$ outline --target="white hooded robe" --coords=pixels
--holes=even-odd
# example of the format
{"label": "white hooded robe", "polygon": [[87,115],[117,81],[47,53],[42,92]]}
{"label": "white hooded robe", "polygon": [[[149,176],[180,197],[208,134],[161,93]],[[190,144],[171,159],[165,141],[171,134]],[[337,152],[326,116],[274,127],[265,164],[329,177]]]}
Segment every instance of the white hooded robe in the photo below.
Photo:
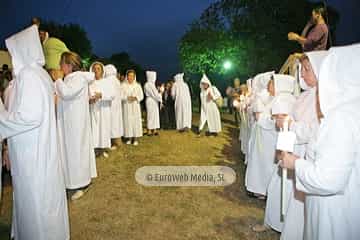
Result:
{"label": "white hooded robe", "polygon": [[159,129],[160,127],[160,123],[159,106],[162,102],[162,96],[157,89],[155,85],[156,79],[156,72],[148,71],[146,73],[147,79],[147,83],[145,83],[144,88],[145,93],[146,97],[147,122],[147,129],[152,130]]}
{"label": "white hooded robe", "polygon": [[181,130],[185,128],[189,128],[190,129],[192,125],[192,114],[191,97],[189,88],[187,84],[185,83],[183,78],[184,74],[182,73],[174,76],[175,82],[171,90],[171,94],[173,98],[175,101],[175,113],[177,130]]}
{"label": "white hooded robe", "polygon": [[89,68],[92,73],[92,69],[95,64],[101,64],[103,68],[104,72],[103,78],[98,80],[94,80],[89,86],[89,92],[90,96],[95,96],[96,93],[102,93],[102,98],[97,101],[97,102],[90,104],[91,121],[93,141],[94,143],[94,148],[98,148],[103,149],[111,147],[111,108],[112,102],[115,97],[115,91],[112,83],[109,79],[105,78],[105,70],[104,66],[100,63],[96,62]]}
{"label": "white hooded robe", "polygon": [[343,239],[350,240],[357,240],[360,236],[359,224],[360,220],[360,193],[359,189],[360,183],[360,130],[359,126],[360,118],[359,106],[360,102],[360,84],[359,80],[360,70],[359,66],[360,44],[329,49],[329,54],[325,59],[320,69],[319,80],[319,91],[320,107],[324,117],[321,122],[315,147],[315,155],[312,161],[301,159],[295,161],[296,185],[297,189],[306,193],[305,202],[305,224],[304,239],[333,240]]}
{"label": "white hooded robe", "polygon": [[61,240],[70,239],[68,213],[64,180],[59,157],[56,127],[55,110],[52,81],[49,75],[43,68],[45,61],[37,27],[34,25],[14,35],[6,40],[6,44],[11,56],[16,78],[14,84],[13,92],[14,100],[10,104],[8,112],[0,112],[0,138],[8,138],[9,156],[11,163],[11,170],[14,196],[13,211],[13,227],[15,240]]}
{"label": "white hooded robe", "polygon": [[[140,103],[144,97],[143,91],[141,85],[136,82],[136,76],[134,81],[130,84],[126,78],[122,86],[123,90],[123,94],[122,98],[123,108],[124,130],[124,137],[129,138],[137,138],[143,136],[142,122],[141,113],[141,108]],[[136,101],[130,102],[127,98],[131,96],[138,98]]]}
{"label": "white hooded robe", "polygon": [[58,98],[57,109],[57,121],[61,158],[64,171],[66,189],[77,189],[89,185],[92,179],[97,176],[95,155],[92,136],[89,108],[89,100],[88,85],[94,78],[94,74],[85,72],[73,72],[65,77],[64,80],[57,80],[55,84]]}
{"label": "white hooded robe", "polygon": [[114,91],[114,98],[111,104],[111,137],[112,139],[116,139],[121,138],[124,134],[123,124],[122,107],[121,98],[122,100],[122,91],[120,82],[117,77],[117,70],[114,65],[109,64],[111,65],[106,65],[104,69],[105,71],[105,77],[112,83]]}
{"label": "white hooded robe", "polygon": [[[201,107],[201,112],[199,130],[201,131],[207,122],[208,128],[210,133],[217,133],[221,132],[221,120],[220,113],[215,101],[219,98],[221,98],[221,94],[216,87],[212,85],[210,81],[205,74],[204,74],[200,82],[201,92],[200,91]],[[201,84],[202,84],[205,83],[209,86],[206,90],[202,88]],[[209,92],[213,99],[209,101],[208,96]]]}

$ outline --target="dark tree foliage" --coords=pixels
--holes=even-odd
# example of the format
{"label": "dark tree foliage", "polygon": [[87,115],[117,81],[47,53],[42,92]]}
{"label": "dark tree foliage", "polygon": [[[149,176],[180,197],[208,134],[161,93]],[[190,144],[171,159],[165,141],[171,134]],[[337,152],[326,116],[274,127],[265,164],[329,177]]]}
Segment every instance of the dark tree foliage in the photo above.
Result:
{"label": "dark tree foliage", "polygon": [[[221,0],[209,6],[203,13],[200,18],[193,23],[180,41],[179,50],[180,59],[185,72],[192,75],[206,72],[216,80],[238,76],[243,80],[260,72],[271,70],[278,70],[282,65],[290,54],[297,51],[301,51],[299,44],[287,40],[287,36],[288,32],[292,31],[300,33],[311,16],[311,10],[319,4],[310,2],[306,0]],[[331,8],[328,8],[331,29],[333,41],[336,24],[339,19],[337,12]],[[223,63],[227,60],[233,62],[233,68],[229,70],[224,70]]]}

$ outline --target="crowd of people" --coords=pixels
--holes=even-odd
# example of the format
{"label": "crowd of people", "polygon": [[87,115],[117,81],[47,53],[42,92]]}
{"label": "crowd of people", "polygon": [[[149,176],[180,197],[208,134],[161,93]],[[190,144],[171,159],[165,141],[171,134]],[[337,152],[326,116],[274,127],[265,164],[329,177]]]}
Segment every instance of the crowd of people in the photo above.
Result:
{"label": "crowd of people", "polygon": [[[11,172],[13,187],[13,202],[12,237],[21,240],[70,239],[67,195],[74,201],[80,199],[89,189],[92,179],[97,177],[96,157],[101,156],[105,158],[124,143],[128,145],[138,146],[143,135],[143,112],[140,104],[145,98],[146,114],[146,128],[148,136],[158,136],[160,128],[176,128],[180,133],[192,129],[192,105],[190,91],[182,73],[177,74],[167,83],[156,87],[157,73],[153,71],[146,71],[146,83],[143,88],[137,81],[136,71],[127,69],[124,79],[119,79],[116,67],[96,60],[87,71],[83,69],[81,57],[70,50],[58,39],[49,40],[49,35],[39,29],[40,22],[34,19],[33,25],[5,40],[12,59],[12,73],[3,95],[4,104],[0,100],[0,138],[4,146],[3,162]],[[360,102],[359,62],[360,44],[342,47],[334,47],[327,51],[311,51],[298,55],[301,72],[296,77],[272,72],[260,73],[243,84],[237,78],[228,94],[232,99],[230,104],[235,110],[235,122],[240,129],[239,138],[246,166],[245,187],[252,196],[266,201],[264,224],[253,226],[253,231],[262,232],[271,229],[281,233],[281,240],[342,239],[355,240],[360,238],[360,229],[356,226],[360,219],[360,151],[360,115],[357,109]],[[219,107],[223,105],[223,99],[220,92],[204,73],[199,83],[201,111],[198,134],[207,126],[209,135],[216,136],[222,129]],[[324,48],[324,42],[315,40],[326,34],[321,11],[313,11],[313,17],[317,25],[310,32],[312,36],[289,33],[289,40],[297,41],[309,50],[315,50],[319,44]],[[279,133],[292,132],[295,137],[292,151],[285,151],[279,147]],[[299,85],[302,90],[298,96],[296,89]],[[325,31],[321,36],[313,32]],[[284,168],[289,173],[284,175]]]}
{"label": "crowd of people", "polygon": [[[10,80],[4,92],[4,103],[0,100],[0,136],[4,147],[3,162],[11,172],[14,195],[12,235],[15,239],[70,239],[67,203],[68,196],[72,201],[79,200],[88,191],[93,178],[97,178],[96,156],[108,158],[111,151],[121,146],[123,141],[126,145],[138,146],[143,133],[143,111],[140,103],[145,99],[146,128],[148,136],[157,136],[161,127],[168,129],[176,128],[180,132],[189,131],[192,127],[192,105],[190,91],[182,73],[175,75],[174,80],[156,87],[157,73],[153,71],[146,71],[147,81],[143,87],[136,81],[136,72],[131,69],[127,70],[124,79],[119,79],[115,65],[105,65],[98,61],[94,62],[87,72],[82,65],[82,60],[78,54],[71,51],[57,39],[52,39],[50,46],[48,34],[38,29],[39,23],[35,21],[33,25],[6,39],[6,45],[12,59],[13,68]],[[201,120],[199,126],[199,133],[207,125],[210,132],[215,135],[221,131],[221,121],[217,101],[222,99],[221,94],[205,75],[200,81],[201,95]]]}

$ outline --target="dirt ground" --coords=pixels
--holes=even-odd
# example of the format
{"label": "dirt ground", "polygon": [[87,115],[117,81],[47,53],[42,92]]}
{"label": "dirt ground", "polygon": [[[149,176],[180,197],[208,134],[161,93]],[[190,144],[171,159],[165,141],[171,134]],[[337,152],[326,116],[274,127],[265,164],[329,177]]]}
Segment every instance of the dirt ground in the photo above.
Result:
{"label": "dirt ground", "polygon": [[[69,210],[71,230],[71,239],[78,240],[118,240],[127,239],[136,240],[151,239],[158,240],[217,239],[226,240],[235,239],[253,240],[257,239],[266,240],[279,239],[279,234],[272,232],[258,234],[251,232],[251,226],[262,222],[264,212],[265,202],[250,198],[244,188],[244,176],[245,170],[238,140],[238,131],[232,123],[232,117],[228,115],[223,115],[223,132],[216,138],[203,136],[199,138],[193,132],[185,133],[179,133],[175,131],[161,131],[160,136],[149,137],[145,136],[140,141],[140,145],[136,147],[123,145],[119,150],[112,152],[110,158],[106,159],[101,158],[97,159],[98,178],[94,180],[88,193],[80,200],[73,202],[69,201]],[[237,179],[235,183],[226,187],[145,187],[136,183],[134,175],[137,168],[154,165],[222,165],[232,167],[237,172]],[[0,239],[8,239],[11,221],[11,184],[7,183],[4,187],[0,211]],[[194,124],[199,116],[195,115]]]}

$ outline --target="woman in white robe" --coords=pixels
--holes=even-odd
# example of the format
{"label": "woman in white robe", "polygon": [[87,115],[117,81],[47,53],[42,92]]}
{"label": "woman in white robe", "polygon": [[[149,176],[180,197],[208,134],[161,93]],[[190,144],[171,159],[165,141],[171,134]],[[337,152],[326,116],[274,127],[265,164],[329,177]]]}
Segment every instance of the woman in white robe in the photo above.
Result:
{"label": "woman in white robe", "polygon": [[217,105],[215,101],[219,98],[221,98],[221,94],[216,87],[212,85],[210,81],[205,74],[204,74],[200,82],[200,86],[201,90],[200,94],[201,106],[201,112],[199,130],[199,134],[204,127],[207,122],[207,124],[210,135],[215,136],[221,131],[221,119],[219,110]]}
{"label": "woman in white robe", "polygon": [[249,159],[247,166],[245,178],[245,184],[247,191],[254,193],[256,197],[262,199],[266,196],[267,190],[272,174],[276,167],[275,160],[275,150],[277,135],[274,122],[271,118],[271,110],[274,93],[273,88],[269,83],[273,74],[267,74],[262,76],[260,80],[262,88],[261,92],[258,94],[256,103],[253,110],[256,114],[256,118],[252,132],[253,137],[250,148]]}
{"label": "woman in white robe", "polygon": [[95,80],[89,86],[90,102],[90,106],[92,133],[94,143],[94,147],[97,154],[102,154],[106,158],[108,158],[107,149],[111,148],[111,108],[112,102],[115,97],[115,91],[112,84],[110,80],[105,78],[105,73],[103,64],[99,62],[94,62],[90,68],[90,72],[95,73]]}
{"label": "woman in white robe", "polygon": [[[304,91],[298,98],[293,110],[292,119],[289,124],[290,128],[297,136],[296,143],[294,147],[294,154],[304,159],[307,150],[307,146],[310,141],[317,133],[319,126],[316,110],[316,90],[317,80],[319,77],[320,66],[327,55],[327,51],[321,51],[319,52],[312,52],[306,53],[306,57],[301,58],[302,68],[302,72],[300,80],[300,86]],[[291,193],[284,222],[281,236],[281,240],[303,240],[304,224],[304,207],[305,195],[303,192],[296,190],[294,174],[291,174],[292,180]],[[283,125],[281,119],[277,119],[277,124],[280,129]]]}
{"label": "woman in white robe", "polygon": [[126,74],[125,80],[122,86],[123,88],[123,93],[122,97],[123,107],[124,131],[124,137],[127,138],[126,144],[128,145],[132,144],[136,147],[139,143],[137,139],[144,135],[143,134],[141,112],[141,108],[140,103],[144,97],[143,91],[141,86],[136,80],[136,74],[134,70],[128,70]]}
{"label": "woman in white robe", "polygon": [[175,101],[175,108],[176,126],[177,130],[181,132],[191,129],[192,123],[192,113],[191,98],[190,91],[188,85],[184,81],[183,77],[185,76],[182,72],[181,74],[177,74],[174,78],[175,82],[172,87],[171,92],[172,97]]}
{"label": "woman in white robe", "polygon": [[15,77],[13,92],[13,98],[8,111],[0,113],[0,135],[1,139],[7,138],[8,142],[13,188],[13,237],[18,240],[65,240],[70,239],[68,213],[64,180],[59,157],[56,128],[55,109],[52,80],[48,74],[43,68],[45,61],[39,37],[37,26],[33,25],[6,40],[6,45],[12,58]]}
{"label": "woman in white robe", "polygon": [[359,126],[360,118],[359,106],[360,102],[360,84],[359,80],[360,70],[359,66],[360,44],[343,47],[332,48],[320,68],[318,94],[318,105],[321,121],[318,135],[314,148],[315,153],[312,159],[304,159],[290,153],[283,153],[281,157],[283,167],[290,169],[295,169],[297,189],[306,193],[305,202],[305,224],[304,239],[333,240],[341,239],[354,240],[359,239],[360,233],[359,223],[360,219],[360,193],[359,189],[360,183],[360,130]]}
{"label": "woman in white robe", "polygon": [[56,92],[58,97],[57,110],[57,122],[59,141],[59,146],[65,179],[65,185],[67,189],[73,190],[77,190],[72,196],[72,200],[76,200],[83,196],[87,188],[91,184],[91,179],[97,177],[95,154],[93,145],[89,109],[89,100],[88,85],[94,78],[94,73],[81,72],[81,58],[75,53],[67,52],[61,55],[61,68],[65,76],[64,80],[59,79],[55,82]]}
{"label": "woman in white robe", "polygon": [[122,107],[121,98],[122,100],[122,91],[120,82],[118,78],[117,77],[117,70],[115,66],[110,64],[105,66],[104,71],[105,69],[105,77],[112,83],[114,91],[114,98],[111,104],[111,137],[113,146],[112,147],[113,150],[120,146],[121,142],[121,138],[124,134],[123,124]]}
{"label": "woman in white robe", "polygon": [[148,134],[150,136],[154,135],[158,135],[157,130],[158,129],[160,129],[160,120],[159,107],[162,103],[162,95],[157,89],[155,85],[156,79],[156,72],[150,71],[146,71],[147,81],[144,86],[144,89],[146,97],[147,124]]}

